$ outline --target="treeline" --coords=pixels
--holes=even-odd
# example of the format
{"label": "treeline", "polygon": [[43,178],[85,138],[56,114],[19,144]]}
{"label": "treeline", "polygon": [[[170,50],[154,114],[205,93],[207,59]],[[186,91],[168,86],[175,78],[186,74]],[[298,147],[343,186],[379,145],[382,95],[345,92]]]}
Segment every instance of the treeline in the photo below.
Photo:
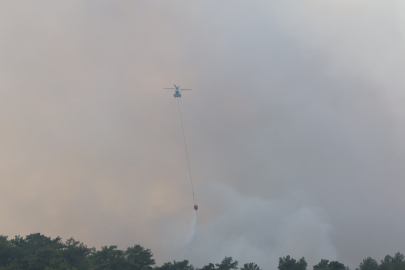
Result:
{"label": "treeline", "polygon": [[[252,262],[239,267],[238,262],[231,257],[226,257],[219,263],[214,264],[210,263],[199,269],[192,266],[188,260],[168,262],[160,266],[156,266],[151,251],[139,245],[136,245],[125,250],[118,250],[116,246],[105,246],[98,250],[94,248],[89,248],[82,243],[71,238],[63,243],[60,237],[53,239],[37,233],[23,237],[17,236],[13,239],[8,240],[8,236],[0,236],[0,270],[239,270],[262,270],[259,266]],[[356,270],[405,270],[405,264],[404,255],[398,253],[393,256],[388,255],[379,263],[370,257],[363,260]],[[279,259],[278,270],[307,270],[307,263],[304,257],[298,260],[287,256]],[[342,263],[335,261],[322,260],[317,265],[313,266],[313,270],[349,270],[349,268]]]}

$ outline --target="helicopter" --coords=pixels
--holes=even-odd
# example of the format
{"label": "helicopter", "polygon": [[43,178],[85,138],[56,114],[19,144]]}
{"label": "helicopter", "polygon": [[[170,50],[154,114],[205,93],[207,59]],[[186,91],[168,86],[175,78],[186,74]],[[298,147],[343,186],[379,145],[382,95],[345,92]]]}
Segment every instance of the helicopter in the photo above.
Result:
{"label": "helicopter", "polygon": [[181,86],[178,86],[174,85],[175,88],[162,88],[165,89],[175,89],[174,97],[177,98],[181,98],[181,95],[180,90],[193,90],[191,89],[180,89],[180,87]]}

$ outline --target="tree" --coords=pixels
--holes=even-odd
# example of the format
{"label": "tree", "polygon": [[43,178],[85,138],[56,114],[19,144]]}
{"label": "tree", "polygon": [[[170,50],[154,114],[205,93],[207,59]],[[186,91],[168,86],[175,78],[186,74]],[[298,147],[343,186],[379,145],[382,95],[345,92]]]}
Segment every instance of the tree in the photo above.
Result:
{"label": "tree", "polygon": [[60,237],[56,237],[55,239],[52,239],[43,235],[39,233],[35,233],[29,235],[24,238],[19,236],[17,236],[9,241],[12,248],[12,256],[10,256],[10,261],[15,259],[15,265],[18,265],[19,268],[26,270],[42,270],[49,266],[51,261],[55,259],[62,259],[61,253],[64,247]]}
{"label": "tree", "polygon": [[399,252],[397,252],[392,259],[394,263],[403,263],[404,261],[405,256]]}
{"label": "tree", "polygon": [[48,247],[52,249],[59,250],[61,249],[65,246],[62,242],[60,237],[57,237],[53,240],[49,237],[44,236],[39,233],[35,233],[27,236],[19,242],[20,246],[23,247],[26,252],[31,253],[35,253],[38,249]]}
{"label": "tree", "polygon": [[239,269],[244,270],[261,270],[260,267],[256,264],[252,262],[253,263],[249,263],[243,264],[245,265],[241,268]]}
{"label": "tree", "polygon": [[278,269],[281,270],[306,270],[307,266],[307,263],[304,257],[303,257],[298,261],[297,261],[289,256],[288,254],[285,258],[281,257],[279,259],[279,264]]}
{"label": "tree", "polygon": [[65,243],[65,247],[62,252],[62,256],[66,261],[66,262],[69,267],[73,267],[79,270],[86,270],[90,268],[90,261],[88,260],[88,256],[92,253],[93,249],[88,248],[84,244],[77,241],[73,238],[69,238]]}
{"label": "tree", "polygon": [[377,261],[376,260],[371,258],[372,257],[368,257],[362,261],[359,266],[359,270],[378,270],[379,266]]}
{"label": "tree", "polygon": [[142,246],[138,245],[133,246],[135,247],[130,247],[126,250],[124,255],[127,261],[128,269],[135,270],[151,270],[153,265],[154,265],[156,260],[152,259],[153,254],[152,254],[150,249],[144,249]]}
{"label": "tree", "polygon": [[389,256],[391,255],[386,255],[384,259],[383,261],[382,259],[380,266],[379,265],[379,270],[403,270],[405,267],[404,255],[400,254],[402,253],[397,252],[394,256],[394,257]]}
{"label": "tree", "polygon": [[304,257],[303,257],[296,263],[295,270],[306,270],[307,267],[307,263]]}
{"label": "tree", "polygon": [[392,263],[393,267],[391,267],[395,270],[404,270],[405,268],[405,262],[404,260],[405,256],[402,254],[398,252],[397,252],[392,259]]}
{"label": "tree", "polygon": [[337,261],[333,261],[329,263],[329,270],[345,270],[346,268],[346,266],[344,264]]}
{"label": "tree", "polygon": [[278,269],[281,270],[294,270],[294,267],[296,263],[296,260],[292,258],[288,255],[285,258],[281,257],[279,258],[279,262]]}
{"label": "tree", "polygon": [[45,268],[50,265],[51,260],[61,259],[61,254],[59,250],[51,248],[52,247],[46,246],[45,247],[38,248],[34,254],[27,256],[23,259],[21,261],[23,268],[27,270],[41,270]]}
{"label": "tree", "polygon": [[44,268],[44,270],[78,270],[75,268],[69,268],[69,267],[66,261],[59,258],[60,259],[55,259],[51,260],[50,265]]}
{"label": "tree", "polygon": [[26,270],[34,270],[39,269],[41,270],[48,266],[49,266],[50,260],[61,256],[61,251],[64,247],[60,237],[52,239],[43,235],[39,233],[29,234],[24,240],[24,237],[17,236],[9,241],[11,248],[11,254],[8,261],[16,260],[19,267]]}
{"label": "tree", "polygon": [[318,264],[313,266],[313,269],[316,270],[349,270],[349,268],[344,265],[344,264],[337,261],[333,261],[329,262],[328,260],[324,259],[322,259]]}
{"label": "tree", "polygon": [[329,260],[323,259],[321,259],[321,262],[320,262],[316,265],[313,266],[313,270],[329,270]]}
{"label": "tree", "polygon": [[238,267],[238,261],[233,261],[232,257],[225,257],[220,264],[216,264],[218,270],[226,270],[237,269]]}
{"label": "tree", "polygon": [[18,263],[17,259],[14,259],[14,260],[10,262],[7,266],[0,267],[0,270],[22,270],[23,268],[22,269]]}
{"label": "tree", "polygon": [[168,263],[164,263],[161,267],[157,267],[154,269],[161,270],[194,270],[194,267],[191,265],[189,265],[189,261],[188,260],[184,260],[179,262],[173,261],[173,263],[169,262]]}
{"label": "tree", "polygon": [[0,266],[6,266],[13,257],[13,248],[10,243],[7,239],[9,237],[1,235],[0,238]]}
{"label": "tree", "polygon": [[200,270],[216,270],[216,266],[214,264],[210,263],[209,264],[201,268]]}
{"label": "tree", "polygon": [[121,250],[117,250],[117,246],[113,245],[109,247],[106,246],[102,247],[100,251],[94,251],[90,256],[90,261],[92,262],[93,266],[92,270],[120,270],[125,269],[126,265],[126,261],[124,256],[124,252]]}

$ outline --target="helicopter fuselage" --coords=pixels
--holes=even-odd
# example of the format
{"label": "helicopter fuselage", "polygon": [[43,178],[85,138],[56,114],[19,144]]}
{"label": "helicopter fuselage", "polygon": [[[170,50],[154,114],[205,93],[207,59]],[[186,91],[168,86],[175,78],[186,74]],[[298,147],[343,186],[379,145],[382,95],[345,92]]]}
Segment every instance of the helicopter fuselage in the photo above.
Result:
{"label": "helicopter fuselage", "polygon": [[179,91],[184,90],[193,90],[191,89],[180,89],[180,86],[178,86],[174,85],[174,88],[162,88],[165,89],[171,89],[175,90],[174,97],[177,98],[181,98],[181,92]]}
{"label": "helicopter fuselage", "polygon": [[176,88],[174,95],[175,98],[181,98],[181,94],[179,90],[177,89]]}

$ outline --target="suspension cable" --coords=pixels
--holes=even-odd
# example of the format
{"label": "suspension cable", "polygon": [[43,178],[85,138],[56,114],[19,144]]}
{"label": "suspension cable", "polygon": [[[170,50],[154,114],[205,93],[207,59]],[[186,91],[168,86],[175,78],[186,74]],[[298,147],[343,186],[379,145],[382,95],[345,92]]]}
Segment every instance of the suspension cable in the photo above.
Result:
{"label": "suspension cable", "polygon": [[182,115],[180,107],[179,99],[177,99],[178,103],[179,110],[181,122],[183,136],[185,148],[187,160],[189,174],[191,185],[193,196],[193,204],[196,205],[196,200],[195,198],[193,185],[192,176],[191,172],[189,159],[187,146],[184,129],[183,124]]}

